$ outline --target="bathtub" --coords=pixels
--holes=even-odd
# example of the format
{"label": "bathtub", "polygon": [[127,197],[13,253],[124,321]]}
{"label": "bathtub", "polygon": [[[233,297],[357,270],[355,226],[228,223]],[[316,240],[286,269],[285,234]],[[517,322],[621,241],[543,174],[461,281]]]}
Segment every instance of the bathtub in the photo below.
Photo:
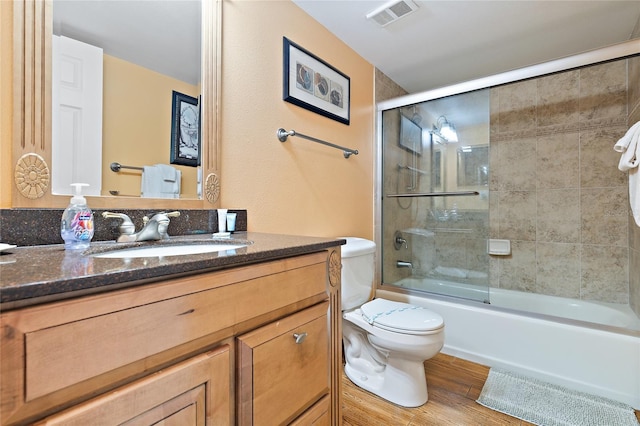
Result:
{"label": "bathtub", "polygon": [[489,303],[494,307],[499,307],[520,312],[526,312],[565,319],[582,321],[634,331],[640,331],[640,319],[631,309],[628,305],[579,300],[517,291],[497,288],[491,288],[489,293],[486,285],[473,285],[441,279],[408,277],[393,284],[408,289],[421,290],[433,293]]}
{"label": "bathtub", "polygon": [[[640,409],[640,331],[620,329],[620,322],[631,321],[636,317],[625,319],[625,313],[604,305],[593,304],[600,314],[615,324],[603,325],[589,324],[582,321],[582,316],[588,314],[589,303],[581,304],[578,309],[568,306],[576,300],[564,299],[563,311],[571,313],[572,319],[560,319],[561,314],[551,312],[550,306],[561,307],[562,299],[544,295],[541,300],[536,300],[537,296],[509,290],[491,289],[491,304],[412,291],[404,291],[400,287],[383,285],[376,292],[376,296],[392,300],[402,301],[431,309],[443,316],[445,323],[445,344],[441,352],[487,366],[503,368],[573,389],[609,398],[629,404],[636,409]],[[512,304],[509,308],[497,306],[501,303],[515,303],[516,299],[528,309],[537,305],[545,312],[527,313],[514,311]],[[465,285],[439,281],[435,283],[422,283],[426,286],[454,284],[454,288],[448,290],[468,296]],[[555,299],[551,305],[544,305],[549,297]]]}

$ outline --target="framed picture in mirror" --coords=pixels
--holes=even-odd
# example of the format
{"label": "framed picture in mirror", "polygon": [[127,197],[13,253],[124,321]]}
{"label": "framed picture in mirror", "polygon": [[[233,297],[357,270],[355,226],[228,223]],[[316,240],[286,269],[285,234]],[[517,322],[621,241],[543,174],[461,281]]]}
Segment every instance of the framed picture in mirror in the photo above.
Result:
{"label": "framed picture in mirror", "polygon": [[173,91],[172,108],[171,143],[170,163],[175,164],[195,167],[200,164],[201,141],[200,134],[200,109],[198,99],[175,91]]}
{"label": "framed picture in mirror", "polygon": [[399,145],[403,148],[418,155],[422,155],[422,128],[417,124],[404,115],[401,115]]}

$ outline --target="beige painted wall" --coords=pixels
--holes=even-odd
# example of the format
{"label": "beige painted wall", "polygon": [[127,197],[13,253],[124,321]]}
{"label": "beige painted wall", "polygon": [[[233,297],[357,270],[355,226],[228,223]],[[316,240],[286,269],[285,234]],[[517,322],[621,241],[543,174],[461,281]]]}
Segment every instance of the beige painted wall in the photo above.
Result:
{"label": "beige painted wall", "polygon": [[[225,1],[223,7],[222,89],[221,208],[246,208],[249,213],[249,230],[253,231],[337,237],[351,235],[373,239],[374,101],[374,67],[358,55],[293,3],[288,1]],[[282,101],[283,35],[351,77],[351,122],[348,126]],[[310,142],[299,137],[291,137],[282,144],[275,136],[279,127],[290,129],[338,144],[360,150],[358,155],[345,160],[341,151]]]}
{"label": "beige painted wall", "polygon": [[[121,195],[139,196],[142,172],[134,170],[125,170],[119,173],[112,172],[108,166],[113,162],[118,162],[124,165],[139,166],[170,163],[172,90],[197,98],[200,88],[109,55],[104,55],[104,60],[103,137],[102,195],[109,195],[109,190],[119,190]],[[171,165],[182,171],[181,198],[197,198],[196,189],[196,167]]]}

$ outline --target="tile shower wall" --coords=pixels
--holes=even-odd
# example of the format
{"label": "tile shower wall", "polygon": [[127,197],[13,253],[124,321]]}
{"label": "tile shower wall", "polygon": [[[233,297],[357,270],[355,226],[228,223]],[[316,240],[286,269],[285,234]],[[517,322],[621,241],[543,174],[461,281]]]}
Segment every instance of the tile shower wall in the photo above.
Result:
{"label": "tile shower wall", "polygon": [[[491,88],[490,147],[490,232],[491,238],[510,239],[512,244],[512,256],[491,257],[491,286],[565,297],[628,304],[631,296],[636,312],[640,311],[639,250],[638,232],[630,228],[627,175],[617,170],[619,154],[612,150],[614,143],[628,130],[627,61],[621,60]],[[630,263],[633,288],[630,292]]]}
{"label": "tile shower wall", "polygon": [[[387,203],[383,205],[382,215],[385,219],[385,226],[383,227],[382,244],[384,250],[392,250],[394,231],[410,228],[416,211],[414,204],[409,208],[400,207],[411,204],[406,201],[399,201],[391,205]],[[391,148],[386,154],[384,167],[386,170],[399,164],[408,164],[410,155],[398,146],[399,124],[399,111],[392,111],[383,115],[383,128],[385,145]],[[383,257],[383,267],[384,281],[393,282],[403,277],[410,275],[412,271],[408,269],[398,269],[395,265],[396,260],[411,260],[411,253],[403,249],[392,252],[397,256],[392,256],[387,252]],[[382,72],[376,69],[375,78],[375,97],[377,102],[405,95],[408,93]],[[382,190],[386,193],[398,193],[400,173],[385,173],[385,179]]]}
{"label": "tile shower wall", "polygon": [[[631,216],[629,219],[629,265],[630,271],[629,276],[630,282],[629,295],[631,307],[638,316],[640,316],[640,227],[638,227]],[[640,57],[629,59],[629,116],[628,127],[632,126],[636,122],[640,121]]]}

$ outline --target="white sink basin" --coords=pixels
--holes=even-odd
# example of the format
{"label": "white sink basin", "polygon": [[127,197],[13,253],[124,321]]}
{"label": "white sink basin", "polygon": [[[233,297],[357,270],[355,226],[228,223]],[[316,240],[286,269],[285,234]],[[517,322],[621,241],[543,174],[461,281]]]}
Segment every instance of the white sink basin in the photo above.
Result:
{"label": "white sink basin", "polygon": [[236,253],[233,251],[246,245],[239,245],[212,243],[210,244],[191,244],[167,245],[121,249],[93,255],[93,257],[102,258],[130,258],[153,257],[161,257],[189,255],[218,252],[224,252],[224,255],[231,255]]}

